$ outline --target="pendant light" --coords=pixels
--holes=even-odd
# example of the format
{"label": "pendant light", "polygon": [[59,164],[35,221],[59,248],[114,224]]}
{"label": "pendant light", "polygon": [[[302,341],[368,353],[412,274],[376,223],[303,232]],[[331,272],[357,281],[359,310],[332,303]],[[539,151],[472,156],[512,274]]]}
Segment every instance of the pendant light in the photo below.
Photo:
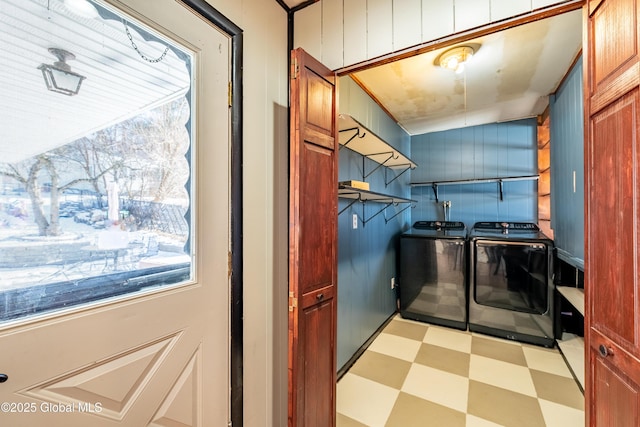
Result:
{"label": "pendant light", "polygon": [[42,72],[43,77],[48,90],[70,96],[78,95],[82,82],[86,77],[71,71],[71,67],[65,61],[75,59],[75,55],[63,49],[57,48],[49,48],[48,51],[59,59],[52,64],[42,64],[38,67]]}

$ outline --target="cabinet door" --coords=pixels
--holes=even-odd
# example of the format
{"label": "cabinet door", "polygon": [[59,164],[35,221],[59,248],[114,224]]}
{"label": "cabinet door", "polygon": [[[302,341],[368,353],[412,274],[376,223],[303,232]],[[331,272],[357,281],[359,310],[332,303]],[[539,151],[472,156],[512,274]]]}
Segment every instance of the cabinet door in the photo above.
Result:
{"label": "cabinet door", "polygon": [[586,73],[587,137],[585,153],[588,191],[586,199],[586,279],[587,301],[586,350],[587,366],[586,379],[587,421],[589,426],[640,426],[640,270],[640,91],[640,63],[638,57],[638,47],[640,43],[639,0],[590,0],[587,5],[587,59]]}
{"label": "cabinet door", "polygon": [[336,285],[337,277],[337,129],[336,108],[337,98],[336,75],[301,49],[292,51],[290,173],[289,257],[289,427],[334,427],[336,420],[336,349],[335,345],[336,329],[337,297]]}

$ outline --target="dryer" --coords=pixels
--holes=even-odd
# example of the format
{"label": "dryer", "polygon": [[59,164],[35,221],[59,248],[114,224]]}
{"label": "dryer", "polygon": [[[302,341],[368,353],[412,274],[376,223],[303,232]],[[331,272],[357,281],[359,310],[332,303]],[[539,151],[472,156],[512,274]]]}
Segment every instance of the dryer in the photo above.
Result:
{"label": "dryer", "polygon": [[469,287],[470,291],[469,306],[469,330],[492,335],[513,340],[551,347],[555,346],[554,320],[553,241],[543,234],[535,223],[521,222],[477,222],[471,229],[469,235]]}
{"label": "dryer", "polygon": [[417,221],[410,230],[402,235],[400,241],[400,267],[399,292],[400,314],[405,318],[466,330],[467,326],[467,261],[466,238],[467,230],[464,223],[456,221]]}

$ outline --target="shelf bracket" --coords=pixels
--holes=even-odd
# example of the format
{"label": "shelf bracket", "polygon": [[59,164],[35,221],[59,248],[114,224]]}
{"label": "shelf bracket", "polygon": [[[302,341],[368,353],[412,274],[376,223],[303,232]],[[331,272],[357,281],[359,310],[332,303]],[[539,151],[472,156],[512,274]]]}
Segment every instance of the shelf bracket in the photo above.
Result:
{"label": "shelf bracket", "polygon": [[353,135],[343,144],[339,144],[339,150],[343,149],[342,148],[347,146],[351,141],[357,137],[362,138],[366,137],[366,132],[361,133],[360,128],[357,127],[355,128],[342,129],[338,131],[341,132],[346,132],[355,131]]}
{"label": "shelf bracket", "polygon": [[352,200],[348,205],[338,212],[338,215],[342,214],[343,212],[347,210],[353,205],[357,202],[360,201],[360,197],[357,198]]}
{"label": "shelf bracket", "polygon": [[396,217],[401,214],[408,209],[413,208],[415,208],[415,204],[411,203],[410,204],[402,209],[398,212],[397,212],[392,216],[390,218],[386,218],[386,215],[385,218],[385,224],[386,224],[390,221]]}
{"label": "shelf bracket", "polygon": [[437,204],[439,202],[438,193],[438,184],[434,182],[431,186],[434,193],[435,199]]}
{"label": "shelf bracket", "polygon": [[387,181],[387,173],[388,169],[385,169],[385,187],[386,187],[401,176],[403,174],[409,170],[411,170],[411,164],[407,164],[405,169],[404,169],[399,173],[392,178],[391,180]]}
{"label": "shelf bracket", "polygon": [[[380,168],[386,165],[386,163],[390,160],[399,157],[394,153],[396,152],[391,151],[393,152],[388,152],[376,153],[365,155],[363,156],[363,179],[366,179],[368,177]],[[369,159],[370,157],[378,155],[382,155],[384,154],[388,154],[388,156],[383,162],[379,162],[379,164],[372,170],[367,174],[364,173],[365,171],[365,158]]]}
{"label": "shelf bracket", "polygon": [[393,204],[393,202],[388,202],[377,212],[370,217],[365,219],[365,211],[364,213],[365,206],[364,208],[365,203],[363,203],[363,210],[362,219],[363,227],[365,226],[367,222],[368,222],[386,210],[386,208],[387,208]]}

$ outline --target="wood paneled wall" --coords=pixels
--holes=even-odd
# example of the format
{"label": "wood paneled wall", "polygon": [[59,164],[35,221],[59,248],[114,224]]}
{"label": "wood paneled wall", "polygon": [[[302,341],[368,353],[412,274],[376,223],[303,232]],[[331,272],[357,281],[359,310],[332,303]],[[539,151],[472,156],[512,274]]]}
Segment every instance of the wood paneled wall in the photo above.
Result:
{"label": "wood paneled wall", "polygon": [[[369,219],[385,205],[378,203],[356,203],[338,216],[338,320],[337,343],[338,370],[343,366],[396,309],[395,291],[391,290],[390,281],[392,277],[397,277],[396,258],[397,245],[400,234],[410,226],[410,209],[387,222],[383,214],[379,214],[364,225],[361,221],[362,215]],[[410,137],[386,115],[350,77],[341,77],[340,82],[340,108],[342,113],[350,114],[368,128],[403,153],[408,154]],[[409,171],[386,187],[383,167],[365,179],[369,184],[372,191],[409,198]],[[339,181],[354,179],[362,181],[362,156],[346,148],[339,150]],[[360,217],[357,230],[352,228],[352,220],[354,213]],[[365,166],[367,173],[378,165],[367,159]],[[392,207],[387,208],[388,218],[404,206]],[[345,208],[349,200],[339,199],[339,211]],[[395,173],[389,170],[390,178]]]}
{"label": "wood paneled wall", "polygon": [[[206,0],[244,30],[243,99],[243,146],[244,204],[242,214],[243,232],[244,366],[244,383],[243,420],[245,426],[287,426],[287,406],[288,232],[288,86],[287,15],[275,1],[251,0],[236,1],[224,0]],[[233,212],[235,220],[240,220],[238,212]]]}
{"label": "wood paneled wall", "polygon": [[[421,165],[411,173],[411,182],[425,182],[470,179],[487,179],[514,176],[531,176],[537,174],[537,122],[534,118],[504,123],[497,123],[412,136],[411,149],[412,160]],[[498,183],[481,183],[439,186],[439,202],[437,202],[431,186],[413,186],[411,198],[418,201],[417,207],[412,210],[412,220],[444,220],[442,201],[451,201],[450,220],[463,221],[470,228],[476,221],[518,221],[537,222],[537,181],[515,181],[503,183],[503,198],[501,202]]]}
{"label": "wood paneled wall", "polygon": [[553,239],[554,233],[551,226],[551,144],[549,122],[549,114],[543,114],[538,119],[537,135],[538,147],[538,224],[541,230],[549,237]]}
{"label": "wood paneled wall", "polygon": [[301,47],[332,69],[338,69],[463,31],[478,27],[566,1],[552,0],[322,0],[295,13],[294,38],[294,47]]}
{"label": "wood paneled wall", "polygon": [[584,268],[584,139],[583,72],[582,59],[579,59],[561,86],[554,95],[550,97],[551,164],[551,208],[552,222],[558,254],[563,260],[576,267]]}

